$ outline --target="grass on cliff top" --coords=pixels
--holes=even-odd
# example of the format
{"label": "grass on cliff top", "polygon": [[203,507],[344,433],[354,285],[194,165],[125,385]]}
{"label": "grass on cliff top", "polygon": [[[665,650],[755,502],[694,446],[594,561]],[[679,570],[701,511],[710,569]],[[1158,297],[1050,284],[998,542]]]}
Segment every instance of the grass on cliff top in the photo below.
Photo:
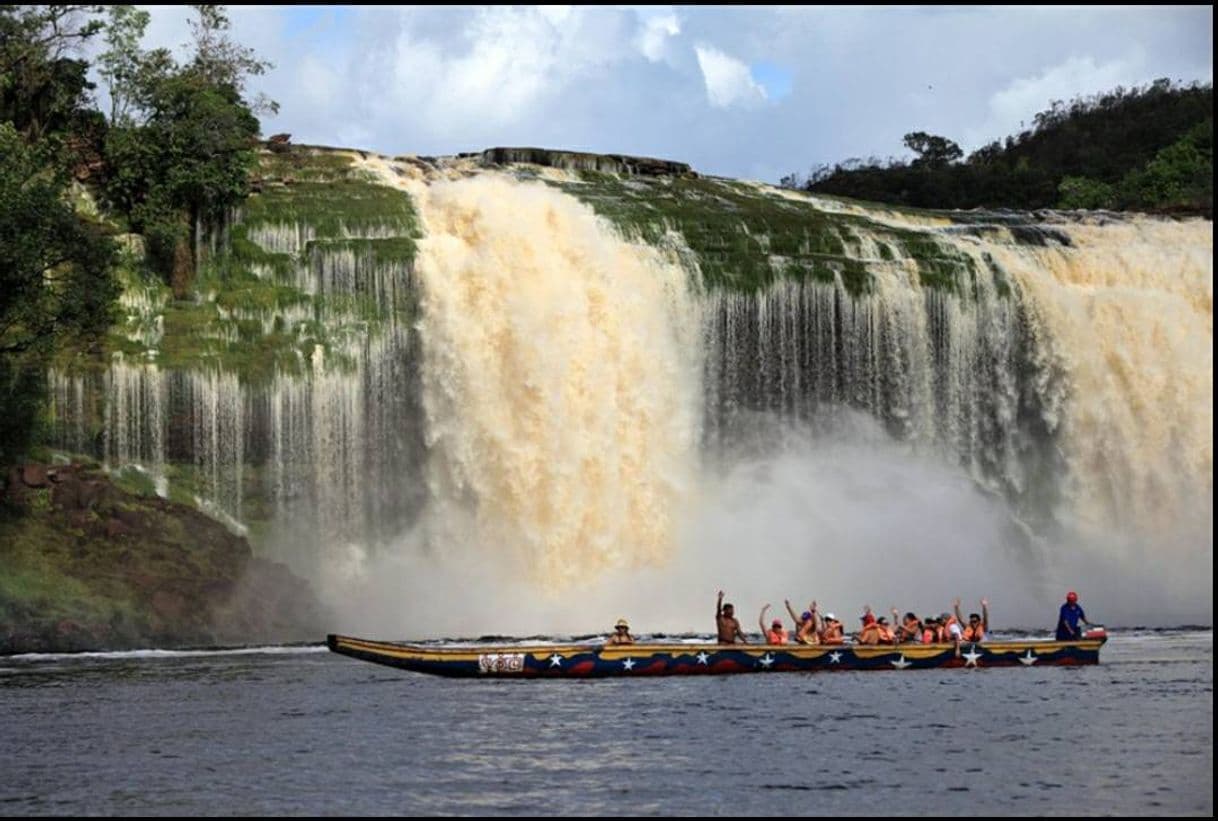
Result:
{"label": "grass on cliff top", "polygon": [[249,226],[304,223],[311,225],[317,238],[344,238],[371,231],[415,238],[421,237],[418,217],[410,198],[405,192],[379,184],[370,175],[354,166],[352,152],[332,151],[294,146],[283,152],[263,152],[260,156],[261,191],[253,194],[244,203],[240,222]]}
{"label": "grass on cliff top", "polygon": [[[616,225],[625,236],[664,246],[668,230],[677,230],[698,259],[705,287],[747,291],[762,289],[779,279],[833,281],[839,277],[847,290],[855,295],[870,292],[874,286],[868,267],[912,258],[924,286],[967,292],[975,272],[971,259],[925,233],[888,226],[858,215],[824,212],[808,203],[779,196],[744,182],[702,177],[622,177],[594,172],[581,172],[578,182],[547,182],[584,201]],[[860,254],[866,238],[876,240],[878,259],[864,259]]]}

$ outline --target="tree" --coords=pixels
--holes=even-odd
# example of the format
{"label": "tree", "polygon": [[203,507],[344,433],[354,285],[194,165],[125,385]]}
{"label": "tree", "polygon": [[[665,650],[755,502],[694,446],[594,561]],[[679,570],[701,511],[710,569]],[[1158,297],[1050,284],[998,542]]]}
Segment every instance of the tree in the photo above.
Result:
{"label": "tree", "polygon": [[[228,35],[230,24],[223,5],[192,5],[199,15],[198,20],[191,21],[190,25],[195,44],[195,53],[192,63],[192,68],[214,86],[231,86],[240,97],[245,91],[245,83],[248,76],[261,76],[274,65],[269,62],[258,58],[252,49],[233,42]],[[257,112],[272,113],[278,112],[278,104],[260,94],[252,103],[251,109]]]}
{"label": "tree", "polygon": [[66,174],[56,170],[46,150],[28,146],[11,122],[0,123],[0,408],[0,465],[21,457],[28,442],[42,402],[47,357],[56,344],[71,339],[85,346],[101,335],[110,324],[117,287],[110,274],[115,252],[114,244],[95,228],[79,219],[65,199]]}
{"label": "tree", "polygon": [[956,143],[944,137],[932,135],[922,131],[907,133],[902,140],[905,146],[920,156],[912,162],[914,166],[921,166],[934,169],[943,167],[962,158],[964,153]]}
{"label": "tree", "polygon": [[101,7],[76,5],[54,6],[7,6],[0,6],[0,121],[10,121],[28,143],[75,130],[81,118],[90,116],[88,91],[94,87],[87,80],[87,63],[66,56],[100,31],[101,23],[90,18]]}
{"label": "tree", "polygon": [[0,123],[0,356],[48,350],[53,342],[67,335],[98,335],[110,324],[109,306],[118,292],[109,272],[115,253],[113,242],[77,217],[64,195],[66,181],[63,174],[54,172],[39,151],[26,145],[11,123]]}
{"label": "tree", "polygon": [[[105,41],[108,48],[98,59],[99,74],[108,84],[111,105],[110,122],[114,125],[129,124],[139,99],[139,85],[149,56],[140,49],[140,41],[150,19],[150,14],[131,5],[113,5],[108,10],[109,18],[105,28]],[[163,50],[159,54],[168,55]]]}
{"label": "tree", "polygon": [[178,298],[186,297],[193,282],[200,230],[221,221],[227,211],[247,196],[249,172],[257,160],[254,150],[261,125],[241,93],[247,76],[261,74],[270,65],[256,58],[251,50],[233,43],[227,35],[228,21],[221,6],[195,6],[200,18],[191,24],[195,39],[195,56],[184,66],[177,66],[165,52],[140,53],[137,47],[126,50],[117,62],[132,69],[123,72],[130,84],[124,98],[133,102],[131,122],[109,131],[105,152],[112,171],[106,186],[107,199],[127,214],[134,229],[146,235],[151,261],[166,277]]}

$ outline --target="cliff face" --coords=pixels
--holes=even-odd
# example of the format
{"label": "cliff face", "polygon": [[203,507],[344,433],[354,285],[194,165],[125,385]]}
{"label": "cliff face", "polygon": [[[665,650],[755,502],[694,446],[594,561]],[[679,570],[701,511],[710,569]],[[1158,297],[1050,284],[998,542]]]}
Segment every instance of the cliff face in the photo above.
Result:
{"label": "cliff face", "polygon": [[95,466],[27,464],[9,471],[0,499],[0,653],[67,651],[245,644],[315,639],[324,632],[324,615],[308,584],[281,565],[255,558],[246,539],[192,507],[122,489]]}
{"label": "cliff face", "polygon": [[576,172],[587,171],[628,176],[671,176],[694,177],[698,176],[688,164],[668,160],[617,154],[600,154],[526,147],[495,147],[474,155],[462,155],[479,157],[484,164],[500,166],[519,164],[528,164]]}
{"label": "cliff face", "polygon": [[[247,534],[257,556],[278,560],[315,582],[366,572],[378,557],[408,558],[423,567],[465,536],[434,540],[430,520],[505,508],[503,499],[541,501],[537,521],[562,522],[548,506],[605,454],[618,460],[599,474],[607,486],[640,486],[688,471],[645,470],[646,458],[618,457],[625,430],[644,441],[680,442],[713,458],[738,453],[760,420],[798,428],[857,413],[918,455],[941,461],[1004,501],[1014,517],[1043,534],[1064,523],[1127,520],[1128,531],[1187,496],[1173,486],[1180,464],[1205,498],[1212,481],[1212,438],[1197,416],[1212,394],[1212,227],[1091,213],[936,212],[875,206],[696,174],[684,164],[646,158],[502,147],[455,157],[387,156],[280,142],[262,155],[252,195],[207,242],[193,292],[182,300],[142,269],[134,239],[124,270],[122,312],[103,353],[67,353],[55,364],[46,445],[59,456],[95,458],[116,476],[138,465],[152,494],[200,510]],[[599,559],[556,555],[552,563],[571,572],[627,556],[603,522],[619,521],[626,503],[569,528]],[[1176,389],[1139,400],[1155,372]],[[605,494],[591,490],[580,502],[554,506],[585,512]],[[675,340],[671,366],[656,367],[656,349]],[[677,547],[661,533],[649,555],[670,556]],[[510,525],[527,543],[540,529],[523,519]],[[549,485],[527,485],[552,468],[564,475]],[[672,420],[684,420],[680,437],[656,433]],[[505,401],[481,413],[479,402],[496,394]],[[630,312],[669,299],[664,312]],[[434,472],[445,459],[456,468],[446,477]],[[505,481],[472,482],[501,470]],[[581,447],[590,460],[565,463]]]}

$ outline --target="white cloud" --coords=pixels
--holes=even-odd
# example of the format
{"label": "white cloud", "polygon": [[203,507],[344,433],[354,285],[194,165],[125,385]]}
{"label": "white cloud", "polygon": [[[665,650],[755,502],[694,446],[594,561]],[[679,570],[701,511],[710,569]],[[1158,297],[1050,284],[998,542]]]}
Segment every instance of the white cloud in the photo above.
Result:
{"label": "white cloud", "polygon": [[653,16],[643,20],[642,25],[635,39],[636,46],[650,61],[655,62],[663,60],[669,55],[670,40],[680,34],[681,28],[675,12],[661,16]]}
{"label": "white cloud", "polygon": [[[1165,77],[1208,80],[1212,75],[1212,7],[1123,8],[905,7],[882,11],[838,8],[784,9],[696,6],[504,8],[347,6],[271,7],[229,6],[233,37],[276,65],[267,75],[250,79],[249,92],[265,92],[282,104],[278,116],[263,118],[263,133],[290,132],[298,142],[353,146],[394,153],[443,154],[508,143],[661,156],[689,162],[701,172],[775,179],[788,172],[850,157],[899,152],[902,133],[917,129],[947,135],[969,149],[1018,130],[1051,101]],[[178,46],[189,39],[187,7],[154,8],[145,46]],[[767,65],[790,73],[792,91],[783,98],[767,72]]]}
{"label": "white cloud", "polygon": [[712,105],[719,108],[727,108],[734,105],[753,106],[765,101],[767,97],[764,88],[755,81],[745,63],[713,47],[699,45],[695,49],[709,99]]}
{"label": "white cloud", "polygon": [[989,97],[987,118],[980,127],[968,129],[965,148],[970,150],[992,140],[1032,127],[1035,114],[1048,108],[1051,100],[1067,101],[1075,97],[1111,90],[1119,85],[1133,86],[1145,81],[1146,71],[1140,54],[1129,58],[1097,64],[1094,58],[1073,56],[1034,75],[1015,79]]}
{"label": "white cloud", "polygon": [[437,39],[409,13],[405,18],[397,38],[388,46],[388,53],[369,58],[388,64],[385,91],[390,99],[437,131],[452,131],[475,126],[505,126],[539,116],[547,101],[588,74],[636,55],[627,29],[619,24],[617,12],[584,8],[514,8],[494,7],[477,10],[456,33],[460,36]]}

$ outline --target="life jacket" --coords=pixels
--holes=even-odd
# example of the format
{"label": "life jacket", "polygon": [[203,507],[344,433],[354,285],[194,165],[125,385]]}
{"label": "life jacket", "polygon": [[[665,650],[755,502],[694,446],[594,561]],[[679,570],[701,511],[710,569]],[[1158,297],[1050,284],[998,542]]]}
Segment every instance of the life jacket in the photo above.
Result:
{"label": "life jacket", "polygon": [[821,637],[821,644],[843,644],[844,640],[840,625],[832,628],[826,628]]}
{"label": "life jacket", "polygon": [[954,616],[950,616],[941,628],[942,632],[941,641],[945,642],[949,642],[953,641],[952,635],[950,629],[951,625],[959,623]]}
{"label": "life jacket", "polygon": [[983,625],[979,622],[975,629],[972,625],[965,626],[963,630],[963,640],[970,642],[979,642],[984,641],[985,633]]}
{"label": "life jacket", "polygon": [[780,645],[788,643],[788,632],[784,629],[775,630],[771,629],[765,632],[765,637],[768,644]]}

